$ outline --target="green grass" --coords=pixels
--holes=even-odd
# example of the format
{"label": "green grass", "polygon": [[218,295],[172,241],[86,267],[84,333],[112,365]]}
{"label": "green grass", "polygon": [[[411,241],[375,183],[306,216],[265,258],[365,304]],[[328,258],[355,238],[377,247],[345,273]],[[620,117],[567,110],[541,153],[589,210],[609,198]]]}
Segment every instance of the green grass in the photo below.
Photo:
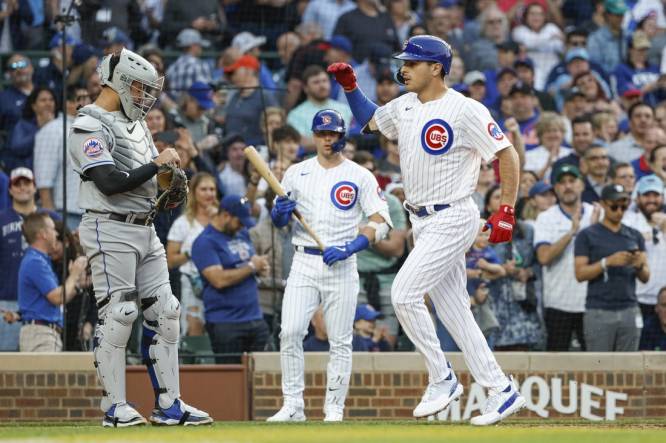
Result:
{"label": "green grass", "polygon": [[272,424],[249,422],[220,422],[208,427],[192,428],[175,427],[171,428],[149,426],[125,429],[105,429],[89,422],[65,425],[61,424],[25,423],[0,425],[0,441],[63,442],[141,442],[252,443],[256,442],[279,443],[371,443],[482,442],[486,443],[521,442],[540,443],[561,442],[582,443],[593,442],[614,443],[638,443],[663,442],[666,435],[666,420],[630,420],[597,423],[577,421],[522,421],[507,421],[498,427],[476,428],[466,424],[406,421],[402,422],[346,422],[342,424],[326,424],[319,422],[311,422],[303,424]]}

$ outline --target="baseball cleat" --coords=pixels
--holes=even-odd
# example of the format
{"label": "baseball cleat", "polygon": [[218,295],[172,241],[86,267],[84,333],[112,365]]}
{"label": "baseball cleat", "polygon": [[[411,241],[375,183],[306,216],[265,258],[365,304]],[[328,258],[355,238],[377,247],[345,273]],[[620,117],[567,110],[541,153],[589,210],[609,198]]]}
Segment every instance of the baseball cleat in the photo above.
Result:
{"label": "baseball cleat", "polygon": [[525,398],[519,393],[512,376],[509,376],[510,383],[504,390],[490,394],[482,410],[481,415],[471,418],[470,422],[472,425],[483,426],[490,425],[498,422],[510,415],[516,412],[525,406],[526,402]]}
{"label": "baseball cleat", "polygon": [[463,386],[459,384],[449,362],[448,366],[450,370],[449,375],[443,380],[437,383],[432,383],[428,385],[421,401],[413,411],[413,417],[418,418],[427,417],[438,413],[447,408],[452,401],[459,399],[463,392]]}
{"label": "baseball cleat", "polygon": [[324,411],[325,416],[323,421],[326,422],[342,422],[344,417],[344,415],[343,410],[335,408],[325,408]]}
{"label": "baseball cleat", "polygon": [[172,426],[177,425],[190,426],[207,425],[212,423],[213,419],[205,412],[188,405],[178,398],[170,407],[165,409],[160,407],[154,409],[150,419],[153,425],[157,425]]}
{"label": "baseball cleat", "polygon": [[145,425],[147,421],[141,414],[132,407],[126,403],[118,403],[120,404],[115,404],[110,407],[105,414],[102,423],[103,427],[125,427],[141,425]]}
{"label": "baseball cleat", "polygon": [[278,412],[272,416],[266,419],[267,422],[302,422],[306,421],[306,417],[302,408],[297,408],[292,406],[284,405]]}

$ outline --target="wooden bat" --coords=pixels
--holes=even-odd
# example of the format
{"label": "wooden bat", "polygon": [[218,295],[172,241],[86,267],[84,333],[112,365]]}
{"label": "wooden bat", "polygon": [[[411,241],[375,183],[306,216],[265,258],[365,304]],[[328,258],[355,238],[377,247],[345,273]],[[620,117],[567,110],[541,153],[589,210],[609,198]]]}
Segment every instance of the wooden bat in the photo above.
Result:
{"label": "wooden bat", "polygon": [[[244,153],[260,175],[264,178],[276,195],[281,196],[286,196],[286,192],[269,167],[253,146],[249,145],[244,149]],[[293,212],[293,216],[299,221],[308,234],[317,244],[319,249],[322,251],[326,248],[323,243],[312,229],[307,223],[300,212],[296,209]]]}

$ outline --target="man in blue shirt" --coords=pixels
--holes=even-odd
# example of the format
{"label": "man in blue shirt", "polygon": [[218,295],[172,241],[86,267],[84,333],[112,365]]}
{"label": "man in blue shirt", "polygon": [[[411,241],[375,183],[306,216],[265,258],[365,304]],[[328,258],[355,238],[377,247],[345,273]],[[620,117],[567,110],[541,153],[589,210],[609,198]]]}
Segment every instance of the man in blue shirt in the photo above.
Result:
{"label": "man in blue shirt", "polygon": [[604,215],[601,221],[584,229],[576,236],[574,248],[575,262],[575,277],[580,282],[587,280],[588,284],[584,320],[584,333],[587,351],[595,352],[630,352],[638,350],[642,319],[636,296],[636,278],[645,284],[650,277],[644,237],[639,231],[622,224],[622,218],[629,205],[630,195],[622,185],[610,184],[603,188],[600,202],[604,210]]}
{"label": "man in blue shirt", "polygon": [[[25,168],[15,168],[10,175],[9,193],[13,202],[10,207],[0,212],[0,312],[12,313],[18,311],[17,296],[18,291],[17,283],[20,263],[23,253],[28,246],[21,234],[21,228],[24,217],[39,210],[35,203],[35,195],[36,189],[32,170]],[[0,351],[18,351],[20,324],[0,320]],[[48,213],[57,220],[61,219],[56,214]],[[8,314],[7,319],[13,320],[13,316]]]}
{"label": "man in blue shirt", "polygon": [[61,336],[63,323],[61,305],[70,301],[76,294],[76,285],[86,270],[87,260],[85,256],[78,257],[69,266],[69,275],[64,285],[64,301],[63,297],[63,286],[59,284],[49,254],[53,253],[57,245],[57,233],[54,222],[47,213],[34,213],[27,216],[23,224],[23,231],[29,246],[21,262],[18,279],[18,294],[19,310],[23,325],[20,332],[20,352],[58,352],[62,350]]}
{"label": "man in blue shirt", "polygon": [[647,351],[666,351],[666,287],[662,287],[659,293],[656,307],[655,308],[656,316],[650,317],[646,322],[642,331],[641,339],[639,349]]}
{"label": "man in blue shirt", "polygon": [[[206,327],[211,340],[212,348],[216,354],[240,354],[244,352],[263,351],[269,337],[269,332],[260,308],[256,274],[266,275],[269,269],[268,256],[257,256],[247,229],[255,225],[250,213],[250,206],[245,198],[235,195],[227,195],[221,201],[219,211],[192,245],[191,258],[202,276],[204,283],[203,297]],[[216,358],[217,363],[238,362],[239,356]]]}

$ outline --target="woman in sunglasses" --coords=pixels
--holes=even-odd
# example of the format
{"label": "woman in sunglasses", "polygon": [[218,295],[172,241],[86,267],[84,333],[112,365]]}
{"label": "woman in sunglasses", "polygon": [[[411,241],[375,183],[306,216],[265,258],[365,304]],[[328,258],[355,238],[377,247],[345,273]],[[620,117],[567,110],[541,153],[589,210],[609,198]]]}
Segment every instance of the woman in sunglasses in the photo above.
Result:
{"label": "woman in sunglasses", "polygon": [[622,224],[622,219],[629,206],[630,195],[622,185],[610,184],[603,188],[600,202],[604,211],[602,220],[581,231],[576,237],[574,249],[575,259],[575,274],[577,281],[588,281],[586,309],[584,316],[584,333],[587,351],[598,352],[624,352],[637,351],[643,322],[636,295],[636,278],[645,284],[651,278],[647,260],[645,241],[639,231]]}

